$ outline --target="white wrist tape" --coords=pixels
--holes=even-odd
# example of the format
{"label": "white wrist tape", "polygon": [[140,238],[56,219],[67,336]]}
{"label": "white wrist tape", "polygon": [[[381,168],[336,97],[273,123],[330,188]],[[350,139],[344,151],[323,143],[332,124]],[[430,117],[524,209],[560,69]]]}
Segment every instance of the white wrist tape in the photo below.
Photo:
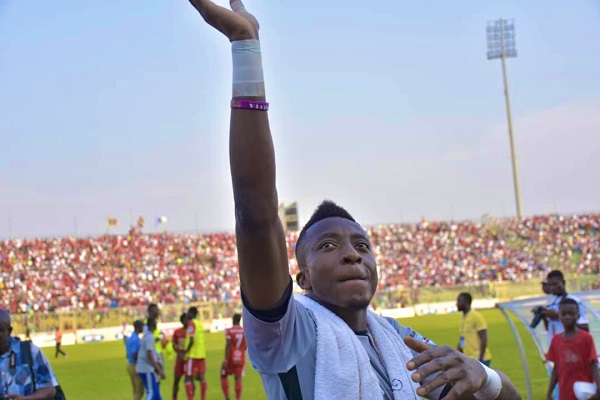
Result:
{"label": "white wrist tape", "polygon": [[265,89],[260,44],[260,40],[242,40],[232,42],[233,74],[233,85],[232,96],[235,97],[265,97]]}
{"label": "white wrist tape", "polygon": [[482,364],[483,367],[487,375],[487,379],[484,385],[476,392],[472,395],[478,400],[495,400],[499,395],[501,391],[502,387],[502,382],[500,377],[498,373],[493,369],[489,368]]}

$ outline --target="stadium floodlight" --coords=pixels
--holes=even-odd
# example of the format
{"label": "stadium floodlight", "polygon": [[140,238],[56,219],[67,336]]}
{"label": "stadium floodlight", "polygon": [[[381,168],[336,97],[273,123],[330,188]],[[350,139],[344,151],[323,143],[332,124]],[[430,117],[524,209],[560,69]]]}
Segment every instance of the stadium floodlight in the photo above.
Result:
{"label": "stadium floodlight", "polygon": [[487,58],[490,60],[501,59],[504,88],[509,135],[515,196],[517,216],[522,218],[522,212],[519,181],[515,147],[514,142],[507,76],[506,69],[506,58],[515,58],[517,54],[515,47],[515,32],[514,21],[510,20],[499,19],[499,20],[488,22],[487,29]]}

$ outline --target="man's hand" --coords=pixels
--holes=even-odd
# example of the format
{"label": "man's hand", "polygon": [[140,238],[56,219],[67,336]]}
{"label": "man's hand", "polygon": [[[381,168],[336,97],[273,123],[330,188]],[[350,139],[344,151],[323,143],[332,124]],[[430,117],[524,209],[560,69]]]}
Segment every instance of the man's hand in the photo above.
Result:
{"label": "man's hand", "polygon": [[487,375],[483,367],[477,360],[470,358],[447,346],[432,346],[421,342],[411,337],[405,337],[404,341],[408,347],[420,354],[407,363],[407,368],[414,372],[410,377],[417,382],[423,382],[428,376],[438,373],[436,377],[425,383],[416,391],[418,395],[423,396],[439,387],[443,387],[447,384],[452,384],[452,389],[443,399],[448,400],[460,399],[465,395],[470,395],[479,390],[486,383]]}
{"label": "man's hand", "polygon": [[558,320],[558,312],[550,309],[545,308],[543,309],[542,309],[541,313],[543,317],[552,319],[554,320]]}
{"label": "man's hand", "polygon": [[219,6],[208,0],[190,0],[190,2],[196,9],[207,23],[217,29],[232,41],[252,39],[258,39],[259,24],[255,17],[251,14],[247,12],[241,0],[230,0],[230,6],[232,10]]}

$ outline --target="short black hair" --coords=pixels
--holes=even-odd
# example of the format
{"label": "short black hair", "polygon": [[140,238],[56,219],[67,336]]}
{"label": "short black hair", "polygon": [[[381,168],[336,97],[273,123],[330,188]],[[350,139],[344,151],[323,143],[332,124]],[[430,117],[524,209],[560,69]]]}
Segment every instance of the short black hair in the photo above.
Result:
{"label": "short black hair", "polygon": [[239,325],[239,324],[241,320],[241,314],[237,313],[233,315],[232,321],[234,325]]}
{"label": "short black hair", "polygon": [[299,266],[302,268],[299,258],[299,250],[304,244],[305,236],[308,229],[315,224],[320,221],[327,218],[338,217],[347,219],[355,223],[357,223],[350,213],[334,202],[330,200],[324,200],[315,210],[309,220],[301,230],[296,243],[295,253]]}
{"label": "short black hair", "polygon": [[562,299],[559,304],[559,307],[565,305],[574,305],[578,307],[579,307],[579,305],[576,300],[566,297]]}
{"label": "short black hair", "polygon": [[158,305],[154,303],[152,303],[148,305],[147,310],[149,313],[152,308],[157,308],[158,310]]}
{"label": "short black hair", "polygon": [[188,317],[188,314],[186,313],[182,313],[180,317],[180,322],[185,325],[187,321]]}
{"label": "short black hair", "polygon": [[472,297],[471,294],[466,292],[463,292],[459,294],[459,298],[460,296],[464,297],[468,304],[471,305],[472,301]]}
{"label": "short black hair", "polygon": [[553,270],[547,274],[547,279],[556,278],[561,279],[559,280],[564,281],[564,276],[562,272],[558,270]]}
{"label": "short black hair", "polygon": [[195,306],[189,308],[187,313],[191,318],[199,316],[198,315],[198,311],[197,307],[193,307]]}
{"label": "short black hair", "polygon": [[143,329],[143,326],[144,324],[142,320],[135,320],[133,324],[135,330],[136,329]]}

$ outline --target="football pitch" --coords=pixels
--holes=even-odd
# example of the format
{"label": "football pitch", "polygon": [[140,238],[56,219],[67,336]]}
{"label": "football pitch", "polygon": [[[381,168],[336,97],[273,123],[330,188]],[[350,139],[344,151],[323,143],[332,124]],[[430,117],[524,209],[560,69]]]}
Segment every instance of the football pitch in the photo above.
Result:
{"label": "football pitch", "polygon": [[[64,347],[69,357],[54,359],[53,347],[44,349],[69,400],[128,400],[132,398],[130,381],[126,371],[125,351],[123,342],[117,341]],[[514,337],[503,315],[497,310],[483,310],[488,326],[488,340],[492,355],[492,366],[504,372],[515,384],[525,399],[526,390],[522,364]],[[423,316],[400,320],[401,324],[410,326],[438,344],[456,346],[458,339],[459,313],[435,316]],[[223,358],[225,339],[223,333],[207,334],[207,365],[208,399],[223,399],[220,383],[219,369]],[[545,398],[548,381],[548,377],[533,342],[519,322],[515,321],[521,332],[521,336],[527,352],[534,399]],[[259,376],[247,363],[242,397],[246,399],[265,399]],[[167,360],[167,379],[161,383],[162,399],[171,400],[173,360]],[[179,396],[179,400],[185,400],[185,392],[181,381]],[[233,383],[230,379],[230,395],[234,396]],[[197,388],[196,398],[200,398]]]}

